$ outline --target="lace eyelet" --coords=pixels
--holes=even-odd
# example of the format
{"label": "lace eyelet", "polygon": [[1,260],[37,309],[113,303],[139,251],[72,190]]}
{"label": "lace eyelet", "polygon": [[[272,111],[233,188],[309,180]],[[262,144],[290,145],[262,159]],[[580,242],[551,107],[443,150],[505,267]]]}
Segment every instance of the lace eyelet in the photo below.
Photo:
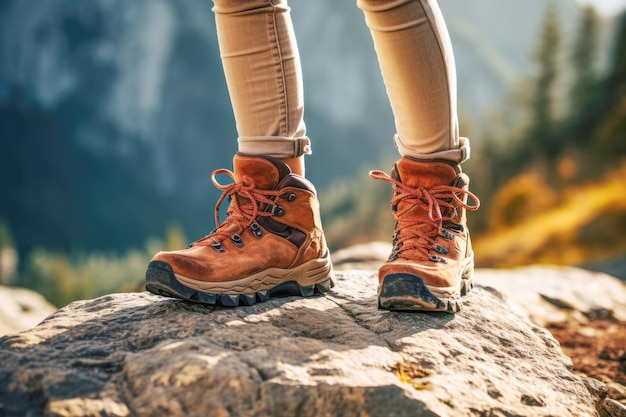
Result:
{"label": "lace eyelet", "polygon": [[237,247],[242,247],[244,244],[240,235],[235,233],[231,236],[231,240],[234,242]]}
{"label": "lace eyelet", "polygon": [[297,197],[298,196],[294,193],[289,193],[287,194],[282,196],[282,198],[290,202],[294,201]]}
{"label": "lace eyelet", "polygon": [[219,253],[224,253],[225,251],[220,242],[216,242],[210,245],[213,249],[214,249]]}
{"label": "lace eyelet", "polygon": [[436,255],[429,255],[428,259],[434,262],[443,263],[447,263],[447,261],[443,258],[440,257]]}
{"label": "lace eyelet", "polygon": [[272,206],[270,212],[275,215],[279,217],[282,217],[285,213],[285,209],[281,206],[277,205],[273,205],[275,206]]}
{"label": "lace eyelet", "polygon": [[263,231],[262,231],[260,226],[258,223],[255,222],[250,225],[252,232],[253,233],[255,237],[259,238],[263,236]]}
{"label": "lace eyelet", "polygon": [[442,229],[440,233],[441,236],[448,240],[450,240],[454,239],[454,235],[450,232],[448,230]]}
{"label": "lace eyelet", "polygon": [[449,253],[449,250],[446,248],[440,245],[435,245],[434,248],[437,252],[445,255]]}

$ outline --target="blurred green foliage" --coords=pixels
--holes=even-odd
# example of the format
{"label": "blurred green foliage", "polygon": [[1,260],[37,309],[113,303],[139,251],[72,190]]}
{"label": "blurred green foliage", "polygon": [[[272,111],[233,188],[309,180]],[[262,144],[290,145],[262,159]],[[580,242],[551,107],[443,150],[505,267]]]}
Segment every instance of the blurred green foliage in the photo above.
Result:
{"label": "blurred green foliage", "polygon": [[8,224],[5,219],[0,218],[0,249],[7,247],[13,247],[14,243],[13,238]]}
{"label": "blurred green foliage", "polygon": [[150,238],[142,249],[130,249],[121,254],[98,252],[83,253],[71,255],[61,252],[54,252],[41,248],[34,249],[28,255],[14,285],[32,289],[40,293],[54,305],[61,307],[75,300],[94,298],[108,293],[132,291],[139,291],[143,289],[143,279],[148,262],[155,253],[161,250],[172,250],[184,247],[186,241],[180,225],[169,225],[164,239]]}

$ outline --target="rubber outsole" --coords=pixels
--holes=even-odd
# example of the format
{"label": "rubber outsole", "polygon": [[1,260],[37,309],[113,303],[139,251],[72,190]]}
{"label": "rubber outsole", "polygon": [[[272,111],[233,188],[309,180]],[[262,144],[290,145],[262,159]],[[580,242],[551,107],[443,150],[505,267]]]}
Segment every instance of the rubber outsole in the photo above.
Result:
{"label": "rubber outsole", "polygon": [[291,296],[298,296],[307,297],[330,291],[334,284],[331,278],[325,281],[309,286],[301,286],[295,281],[287,281],[279,284],[267,290],[246,294],[210,293],[187,287],[178,281],[171,266],[167,263],[162,261],[151,261],[148,266],[145,279],[146,290],[154,294],[214,306],[234,307],[239,306],[250,306],[260,302],[264,302],[272,298]]}
{"label": "rubber outsole", "polygon": [[409,274],[397,273],[385,276],[378,292],[378,307],[382,309],[398,311],[430,311],[454,313],[461,311],[462,307],[462,302],[460,298],[470,292],[473,286],[471,277],[462,279],[458,295],[453,297],[438,297],[432,292],[419,276]]}

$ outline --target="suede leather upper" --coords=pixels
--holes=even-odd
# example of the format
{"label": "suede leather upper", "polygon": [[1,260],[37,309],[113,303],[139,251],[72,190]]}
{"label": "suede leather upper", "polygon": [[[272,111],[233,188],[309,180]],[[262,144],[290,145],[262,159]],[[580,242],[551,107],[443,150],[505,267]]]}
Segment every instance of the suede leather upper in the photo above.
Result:
{"label": "suede leather upper", "polygon": [[383,173],[373,172],[372,177],[393,182],[395,194],[392,203],[392,210],[396,219],[396,228],[394,238],[394,247],[388,261],[379,269],[379,283],[381,284],[386,276],[399,273],[417,275],[427,286],[440,288],[444,292],[458,288],[462,274],[473,265],[473,254],[468,230],[466,226],[466,209],[476,209],[467,205],[468,194],[477,202],[476,196],[468,192],[469,178],[453,165],[445,162],[424,162],[405,157],[397,161],[390,178]]}
{"label": "suede leather upper", "polygon": [[[270,202],[254,202],[258,207],[258,215],[254,218],[247,218],[237,210],[248,211],[253,203],[248,196],[237,194],[231,196],[230,217],[220,224],[215,231],[195,242],[187,249],[158,253],[153,259],[168,263],[176,275],[200,282],[226,282],[243,278],[270,268],[291,269],[313,259],[325,257],[328,251],[321,225],[318,203],[313,185],[305,178],[292,174],[288,166],[273,158],[247,156],[238,154],[234,157],[234,174],[235,184],[250,184],[251,179],[256,192],[271,191],[274,195],[268,195]],[[278,214],[270,213],[272,206],[282,208]],[[234,234],[239,236],[240,242],[232,239]],[[234,208],[234,199],[238,204]]]}

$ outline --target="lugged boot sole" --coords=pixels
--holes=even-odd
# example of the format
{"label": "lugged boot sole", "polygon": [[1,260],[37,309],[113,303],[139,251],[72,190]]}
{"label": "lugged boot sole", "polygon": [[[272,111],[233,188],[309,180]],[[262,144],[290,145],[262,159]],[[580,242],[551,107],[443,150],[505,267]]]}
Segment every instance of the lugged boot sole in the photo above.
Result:
{"label": "lugged boot sole", "polygon": [[474,259],[472,255],[463,260],[462,266],[459,272],[459,282],[458,286],[446,288],[433,287],[425,284],[422,278],[417,275],[409,273],[394,273],[385,276],[378,289],[378,305],[379,309],[403,311],[426,311],[455,313],[461,311],[463,306],[461,297],[467,295],[473,288]]}
{"label": "lugged boot sole", "polygon": [[[263,302],[275,297],[296,296],[308,297],[330,291],[335,284],[330,262],[327,266],[326,279],[309,285],[301,285],[295,280],[287,280],[271,286],[265,285],[261,276],[272,278],[274,274],[255,274],[256,279],[250,283],[259,288],[247,291],[241,288],[241,291],[233,292],[231,287],[231,292],[212,292],[184,285],[177,278],[172,268],[168,263],[161,261],[151,261],[148,266],[145,281],[146,289],[150,292],[158,295],[186,300],[192,302],[216,306],[234,307],[243,305],[248,306],[253,305],[258,302]],[[290,270],[285,270],[285,275],[289,276]],[[280,271],[275,268],[270,271]]]}

